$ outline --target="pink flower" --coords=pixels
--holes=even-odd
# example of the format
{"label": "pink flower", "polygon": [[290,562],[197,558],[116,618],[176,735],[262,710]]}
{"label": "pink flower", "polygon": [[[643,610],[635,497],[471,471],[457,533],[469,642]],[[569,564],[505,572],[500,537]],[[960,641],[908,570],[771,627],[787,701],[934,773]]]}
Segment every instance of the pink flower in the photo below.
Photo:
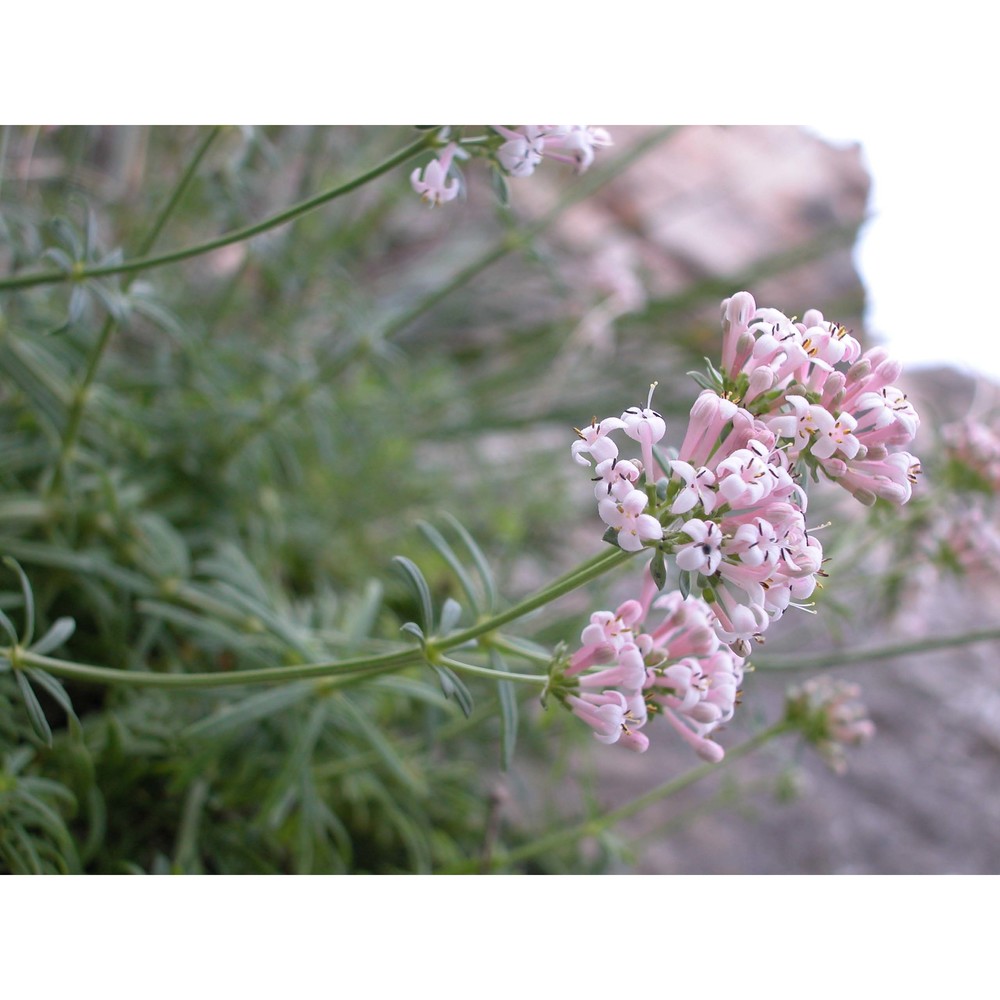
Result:
{"label": "pink flower", "polygon": [[575,462],[586,467],[590,464],[583,455],[589,453],[597,464],[618,457],[618,447],[607,435],[613,431],[624,427],[624,423],[617,418],[606,418],[598,423],[595,417],[590,426],[583,429],[575,429],[579,439],[571,445],[571,452]]}
{"label": "pink flower", "polygon": [[626,551],[638,551],[642,549],[644,542],[662,539],[663,535],[662,525],[653,517],[643,512],[648,502],[646,494],[639,490],[633,490],[620,500],[607,498],[600,501],[598,507],[599,514],[606,524],[618,531],[618,546]]}
{"label": "pink flower", "polygon": [[680,546],[676,552],[676,561],[679,568],[692,572],[698,572],[707,577],[712,576],[719,567],[722,557],[722,533],[716,523],[697,519],[689,519],[680,529],[692,539],[691,543]]}
{"label": "pink flower", "polygon": [[595,149],[613,145],[610,135],[603,128],[581,125],[552,127],[548,137],[548,145],[562,150],[569,155],[563,156],[550,154],[551,158],[573,163],[578,173],[583,173],[592,163],[595,157]]}
{"label": "pink flower", "polygon": [[700,503],[705,514],[711,514],[717,502],[716,492],[712,489],[716,481],[715,475],[705,465],[696,470],[691,464],[675,459],[670,465],[671,474],[675,474],[683,481],[684,485],[675,498],[669,510],[674,514],[685,514]]}
{"label": "pink flower", "polygon": [[458,196],[460,186],[457,179],[447,180],[451,163],[458,148],[455,143],[449,143],[438,158],[433,160],[422,171],[418,168],[411,173],[411,184],[415,191],[432,207],[452,200]]}
{"label": "pink flower", "polygon": [[545,132],[541,126],[533,125],[525,125],[520,132],[501,126],[494,126],[495,130],[508,139],[502,144],[497,152],[497,158],[500,164],[512,177],[523,177],[531,175],[542,160],[545,148]]}
{"label": "pink flower", "polygon": [[646,408],[631,407],[624,412],[621,417],[626,435],[641,444],[644,466],[647,471],[647,477],[652,476],[656,466],[651,446],[661,440],[666,432],[666,424],[661,415],[650,408],[652,395],[657,383],[653,382],[650,387]]}
{"label": "pink flower", "polygon": [[814,743],[821,754],[834,771],[841,774],[847,769],[843,751],[844,746],[857,746],[871,739],[875,733],[875,726],[866,716],[866,710],[858,700],[860,687],[821,675],[789,690],[786,700],[786,719],[798,726],[809,741]]}

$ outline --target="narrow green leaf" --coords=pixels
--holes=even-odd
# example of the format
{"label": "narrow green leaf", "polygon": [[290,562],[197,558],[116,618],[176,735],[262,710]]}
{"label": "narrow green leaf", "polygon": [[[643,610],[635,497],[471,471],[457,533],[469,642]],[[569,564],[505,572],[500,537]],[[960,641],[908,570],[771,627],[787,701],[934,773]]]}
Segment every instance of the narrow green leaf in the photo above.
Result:
{"label": "narrow green leaf", "polygon": [[439,626],[439,633],[442,635],[447,635],[454,630],[461,618],[463,611],[462,607],[455,599],[448,597],[445,601],[442,608]]}
{"label": "narrow green leaf", "polygon": [[45,634],[31,647],[31,651],[42,655],[46,655],[57,649],[71,637],[76,627],[75,619],[68,617],[62,617],[57,619]]}
{"label": "narrow green leaf", "polygon": [[0,610],[0,625],[9,636],[12,647],[19,645],[19,641],[15,627],[4,611]]}
{"label": "narrow green leaf", "polygon": [[482,613],[476,589],[471,578],[451,547],[441,534],[431,525],[426,522],[421,521],[416,524],[418,529],[441,556],[449,566],[457,578],[465,593],[474,612],[477,616]]}
{"label": "narrow green leaf", "polygon": [[690,595],[692,583],[692,579],[690,571],[682,571],[679,575],[679,579],[678,584],[680,592],[685,599]]}
{"label": "narrow green leaf", "polygon": [[243,726],[277,714],[304,700],[315,692],[315,687],[310,683],[294,683],[265,691],[245,698],[234,704],[227,705],[210,716],[186,727],[181,733],[181,738],[195,740],[219,737]]}
{"label": "narrow green leaf", "polygon": [[456,533],[468,551],[474,562],[482,583],[486,597],[487,611],[493,611],[497,603],[497,592],[494,578],[488,561],[482,551],[469,533],[455,517],[445,512],[442,516]]}
{"label": "narrow green leaf", "polygon": [[48,746],[52,746],[52,732],[42,707],[26,676],[20,671],[16,671],[15,676],[22,695],[32,728],[35,732]]}
{"label": "narrow green leaf", "polygon": [[649,567],[651,576],[658,589],[662,590],[666,583],[667,578],[664,555],[663,551],[657,551],[652,560]]}
{"label": "narrow green leaf", "polygon": [[468,689],[462,680],[448,667],[436,664],[431,664],[438,676],[442,690],[446,697],[453,699],[459,706],[466,718],[471,715],[474,705],[473,699]]}
{"label": "narrow green leaf", "polygon": [[372,725],[370,720],[350,701],[345,696],[337,696],[337,706],[350,718],[352,732],[364,740],[381,759],[390,772],[394,774],[407,789],[417,794],[422,794],[425,790],[422,783],[409,767],[405,760],[382,734],[377,726]]}
{"label": "narrow green leaf", "polygon": [[717,387],[713,384],[707,376],[700,372],[691,371],[687,373],[701,388],[715,391]]}
{"label": "narrow green leaf", "polygon": [[422,645],[425,641],[425,636],[423,631],[417,623],[413,622],[405,622],[400,628],[400,630],[414,636]]}
{"label": "narrow green leaf", "polygon": [[433,606],[430,589],[420,569],[408,558],[401,556],[396,556],[392,560],[401,570],[406,578],[418,602],[420,613],[420,625],[425,634],[432,632],[434,623]]}
{"label": "narrow green leaf", "polygon": [[503,173],[495,167],[492,171],[491,181],[494,193],[501,206],[505,208],[509,207],[509,187],[506,179]]}
{"label": "narrow green leaf", "polygon": [[[519,708],[514,684],[508,681],[497,681],[500,709],[501,731],[501,767],[503,771],[509,771],[512,762],[517,738],[519,720]],[[491,668],[500,671],[508,671],[507,664],[499,652],[492,647],[490,653]]]}
{"label": "narrow green leaf", "polygon": [[30,647],[34,632],[35,610],[33,591],[26,575],[18,562],[10,556],[4,556],[3,563],[15,571],[19,578],[24,599],[24,630],[22,644]]}
{"label": "narrow green leaf", "polygon": [[70,698],[60,681],[45,671],[38,668],[26,668],[24,671],[33,682],[43,688],[63,709],[69,718],[75,722],[79,723]]}

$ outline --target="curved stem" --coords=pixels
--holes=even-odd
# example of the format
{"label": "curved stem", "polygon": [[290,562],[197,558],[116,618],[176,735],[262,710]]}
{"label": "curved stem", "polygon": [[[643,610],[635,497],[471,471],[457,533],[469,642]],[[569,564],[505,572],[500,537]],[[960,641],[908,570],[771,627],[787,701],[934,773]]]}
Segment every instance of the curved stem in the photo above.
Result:
{"label": "curved stem", "polygon": [[595,556],[541,590],[504,611],[459,632],[454,633],[434,643],[435,648],[442,650],[450,649],[490,632],[555,600],[628,560],[633,554],[619,549]]}
{"label": "curved stem", "polygon": [[[711,774],[718,773],[736,760],[747,755],[779,735],[792,731],[795,727],[783,721],[760,732],[742,744],[727,751],[724,759],[719,764],[704,764],[651,790],[619,808],[569,827],[553,832],[491,860],[490,868],[505,867],[588,836],[595,836],[656,803],[692,785]],[[478,860],[447,868],[444,873],[457,874],[482,870]]]}
{"label": "curved stem", "polygon": [[[207,688],[265,683],[285,683],[304,679],[338,678],[345,674],[353,678],[390,671],[425,662],[428,657],[468,642],[557,599],[628,559],[633,554],[616,550],[610,553],[601,553],[518,604],[471,627],[443,638],[429,641],[427,652],[416,646],[386,653],[350,659],[221,673],[162,673],[124,670],[76,663],[42,655],[20,648],[0,648],[0,657],[6,657],[15,667],[30,666],[42,668],[55,675],[86,682],[141,687],[174,688]],[[533,683],[544,683],[546,678],[489,671],[489,676],[499,679],[531,678]],[[470,665],[460,664],[460,668],[470,672]],[[471,672],[480,672],[486,668],[471,668]]]}
{"label": "curved stem", "polygon": [[441,656],[435,661],[454,670],[488,678],[495,680],[506,680],[524,683],[529,683],[539,686],[545,686],[548,682],[548,676],[539,674],[522,674],[496,670],[455,660],[448,657]]}
{"label": "curved stem", "polygon": [[223,673],[161,673],[125,670],[75,663],[34,653],[28,650],[0,650],[0,656],[4,656],[18,667],[39,667],[55,675],[78,681],[139,687],[193,689],[232,686],[261,683],[282,683],[312,679],[331,679],[342,675],[361,676],[394,670],[425,661],[420,648],[409,648],[398,652],[338,661],[328,661],[310,664],[264,668]]}
{"label": "curved stem", "polygon": [[0,278],[0,291],[135,272],[146,270],[198,256],[231,244],[243,241],[291,221],[339,197],[351,192],[408,160],[437,141],[434,134],[428,134],[395,154],[382,163],[354,179],[297,204],[260,222],[235,230],[209,241],[158,256],[143,256],[117,264],[74,268],[71,272],[53,271]]}
{"label": "curved stem", "polygon": [[810,658],[787,657],[753,661],[757,670],[813,670],[829,667],[844,666],[919,654],[980,642],[1000,640],[1000,628],[968,633],[964,635],[922,639],[865,650],[855,650],[825,654]]}

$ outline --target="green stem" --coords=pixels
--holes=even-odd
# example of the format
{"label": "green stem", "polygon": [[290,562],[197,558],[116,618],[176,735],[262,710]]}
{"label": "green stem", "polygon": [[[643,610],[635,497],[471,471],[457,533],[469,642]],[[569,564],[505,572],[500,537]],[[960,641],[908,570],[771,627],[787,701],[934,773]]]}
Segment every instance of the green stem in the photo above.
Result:
{"label": "green stem", "polygon": [[16,667],[38,667],[55,675],[78,681],[135,687],[193,689],[233,686],[262,683],[281,683],[313,679],[339,679],[342,675],[356,678],[399,669],[425,661],[420,648],[411,648],[392,653],[352,659],[220,673],[161,673],[125,670],[75,663],[34,653],[26,649],[0,649],[0,656],[6,657]]}
{"label": "green stem", "polygon": [[844,666],[914,655],[986,641],[1000,640],[1000,628],[968,633],[964,635],[921,639],[910,642],[880,647],[869,650],[855,650],[832,653],[810,658],[784,657],[753,661],[757,670],[815,670],[829,667]]}
{"label": "green stem", "polygon": [[456,647],[490,632],[555,600],[628,560],[633,554],[619,549],[599,554],[531,596],[514,605],[510,608],[459,632],[433,643],[437,649],[444,650]]}
{"label": "green stem", "polygon": [[551,663],[552,653],[526,648],[515,639],[498,635],[491,638],[489,645],[499,651],[524,660],[546,666]]}
{"label": "green stem", "polygon": [[[42,655],[20,648],[0,649],[0,656],[5,657],[18,669],[23,666],[39,667],[55,675],[85,682],[131,686],[184,689],[221,687],[265,683],[285,683],[293,681],[324,678],[339,679],[343,676],[353,680],[426,662],[424,651],[417,646],[386,653],[350,659],[221,673],[162,673],[124,670],[76,663]],[[555,600],[627,560],[632,553],[615,550],[594,557],[541,590],[510,608],[460,632],[429,642],[429,652],[439,653],[468,642]],[[545,683],[545,678],[526,675],[497,674],[491,670],[488,675],[500,679],[531,678],[533,683]],[[470,665],[462,664],[460,668],[470,671]]]}
{"label": "green stem", "polygon": [[[792,731],[796,728],[783,721],[760,732],[742,744],[727,751],[724,759],[719,764],[704,764],[651,790],[619,808],[564,829],[555,831],[527,844],[492,859],[491,868],[506,867],[589,836],[595,836],[647,808],[651,805],[685,789],[712,774],[718,773],[735,761],[747,755],[779,735]],[[448,868],[445,873],[458,874],[482,870],[480,860],[474,860]]]}
{"label": "green stem", "polygon": [[548,675],[522,674],[500,671],[459,661],[440,655],[435,661],[454,670],[489,678],[495,680],[507,680],[516,682],[527,683],[543,687],[548,683]]}
{"label": "green stem", "polygon": [[[56,466],[47,494],[52,497],[60,489],[69,457],[78,437],[83,415],[90,389],[112,334],[117,324],[115,318],[109,314],[103,325],[91,355],[83,378],[73,398]],[[221,131],[221,127],[217,126],[203,139],[168,200],[159,213],[152,227],[141,243],[138,252],[141,257],[148,253],[189,186],[209,148]],[[124,283],[126,290],[131,282],[131,278]]]}
{"label": "green stem", "polygon": [[192,258],[234,243],[241,242],[291,221],[335,199],[351,192],[408,160],[430,146],[437,139],[433,134],[429,134],[399,151],[387,160],[352,180],[297,204],[260,222],[230,232],[206,242],[158,256],[144,256],[117,264],[74,268],[71,272],[53,271],[8,277],[0,280],[0,291],[104,276],[142,271]]}

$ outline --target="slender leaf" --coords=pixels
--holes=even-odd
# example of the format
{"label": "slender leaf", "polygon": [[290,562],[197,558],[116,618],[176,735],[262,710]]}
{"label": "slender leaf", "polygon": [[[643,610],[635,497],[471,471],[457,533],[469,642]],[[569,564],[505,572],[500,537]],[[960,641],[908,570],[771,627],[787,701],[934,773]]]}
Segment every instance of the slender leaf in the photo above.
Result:
{"label": "slender leaf", "polygon": [[455,600],[449,597],[444,602],[441,613],[439,627],[439,631],[441,635],[447,635],[452,632],[460,621],[463,611],[462,606]]}
{"label": "slender leaf", "polygon": [[441,534],[431,525],[420,520],[417,524],[418,529],[447,563],[457,578],[465,593],[474,612],[478,616],[481,612],[480,601],[475,587],[471,578],[451,547]]}
{"label": "slender leaf", "polygon": [[410,559],[402,556],[396,556],[392,560],[401,570],[406,578],[418,602],[420,613],[420,625],[425,635],[432,632],[434,623],[433,606],[430,589],[422,572]]}
{"label": "slender leaf", "polygon": [[446,512],[442,515],[464,544],[473,560],[483,585],[486,597],[487,611],[493,611],[497,603],[497,593],[495,581],[488,561],[483,553],[470,534],[454,516]]}
{"label": "slender leaf", "polygon": [[210,716],[186,727],[181,733],[181,738],[195,740],[214,738],[228,734],[236,729],[284,711],[315,693],[315,686],[308,682],[285,685],[249,696],[234,704],[227,705]]}
{"label": "slender leaf", "polygon": [[0,610],[0,625],[9,637],[12,647],[20,645],[16,629],[6,613]]}
{"label": "slender leaf", "polygon": [[[519,721],[519,708],[516,696],[515,686],[512,682],[500,680],[497,684],[500,708],[501,732],[501,767],[503,771],[509,770],[513,760],[517,737]],[[496,649],[490,648],[490,659],[492,668],[499,671],[508,671],[507,663]]]}
{"label": "slender leaf", "polygon": [[445,696],[456,701],[466,718],[470,716],[474,707],[474,703],[471,694],[465,684],[449,667],[437,664],[430,664],[438,675],[442,690]]}
{"label": "slender leaf", "polygon": [[400,630],[414,636],[423,645],[426,639],[423,631],[417,623],[413,622],[405,622],[400,628]]}
{"label": "slender leaf", "polygon": [[35,732],[48,746],[52,746],[52,732],[42,707],[27,678],[22,671],[16,671],[15,676],[22,695],[32,728]]}
{"label": "slender leaf", "polygon": [[664,553],[658,550],[651,561],[649,567],[650,574],[658,589],[662,590],[666,583],[667,578]]}
{"label": "slender leaf", "polygon": [[31,651],[43,655],[47,655],[61,646],[71,637],[75,630],[76,626],[75,620],[70,617],[59,617],[44,635],[31,647]]}
{"label": "slender leaf", "polygon": [[378,726],[372,725],[370,720],[345,696],[337,696],[337,707],[350,718],[352,732],[369,744],[386,766],[400,781],[406,788],[415,793],[422,794],[425,789],[423,784],[410,768],[405,760],[382,734]]}
{"label": "slender leaf", "polygon": [[59,680],[39,668],[26,668],[24,671],[33,682],[45,690],[63,709],[69,718],[78,724],[79,722],[68,694]]}
{"label": "slender leaf", "polygon": [[24,599],[24,630],[22,640],[23,646],[30,646],[34,633],[35,609],[33,591],[26,575],[18,562],[10,556],[6,556],[3,560],[4,564],[15,571],[19,578]]}

